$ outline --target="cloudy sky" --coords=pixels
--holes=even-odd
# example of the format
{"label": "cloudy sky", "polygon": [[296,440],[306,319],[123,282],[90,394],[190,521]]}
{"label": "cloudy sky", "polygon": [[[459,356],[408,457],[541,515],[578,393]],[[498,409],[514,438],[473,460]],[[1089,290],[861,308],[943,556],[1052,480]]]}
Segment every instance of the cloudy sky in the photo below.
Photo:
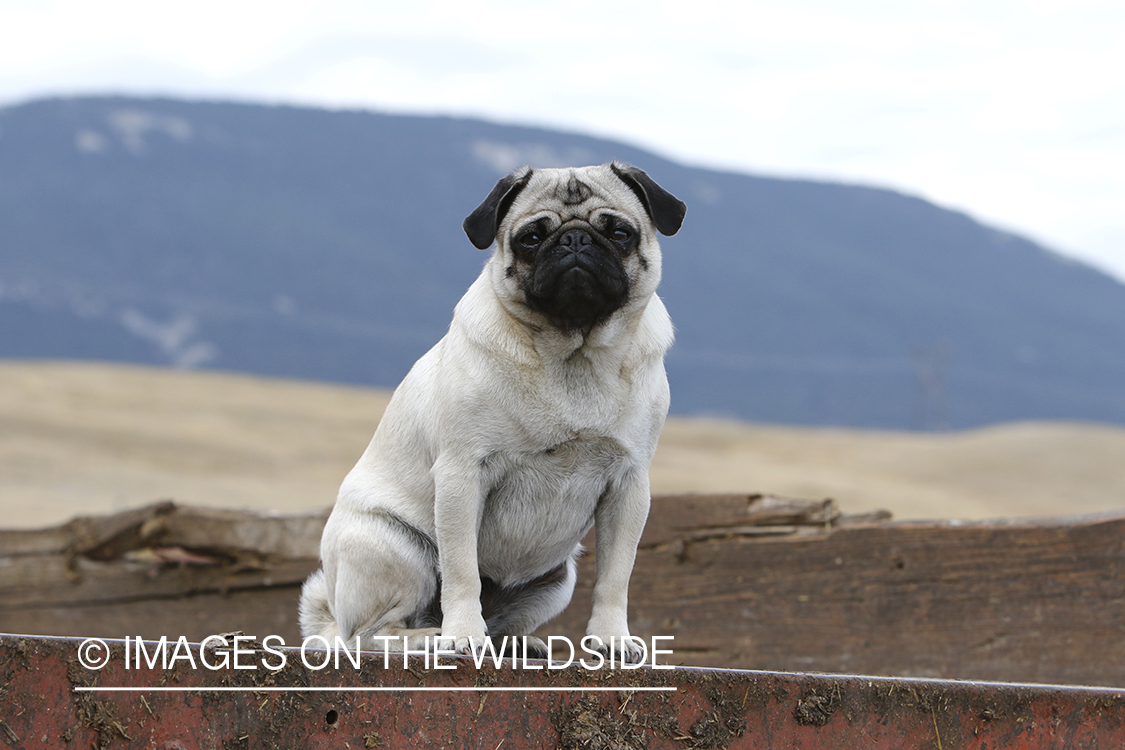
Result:
{"label": "cloudy sky", "polygon": [[740,171],[833,179],[894,187],[1031,236],[1064,253],[1083,258],[1125,281],[1125,3],[1115,0],[964,0],[829,2],[825,0],[577,2],[425,0],[394,4],[353,0],[195,1],[181,4],[120,0],[0,0],[0,105],[52,94],[123,92],[240,99],[408,112],[471,115],[504,122],[541,125],[624,139],[683,162]]}

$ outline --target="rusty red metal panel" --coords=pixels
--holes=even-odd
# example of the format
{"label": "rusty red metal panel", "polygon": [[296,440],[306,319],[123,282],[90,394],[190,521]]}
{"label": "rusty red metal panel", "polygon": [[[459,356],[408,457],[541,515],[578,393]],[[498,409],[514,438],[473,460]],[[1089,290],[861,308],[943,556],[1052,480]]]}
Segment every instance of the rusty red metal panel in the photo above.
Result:
{"label": "rusty red metal panel", "polygon": [[[98,643],[83,648],[81,639],[0,636],[0,744],[18,748],[156,748],[163,750],[291,748],[566,748],[625,750],[636,748],[971,748],[978,749],[1125,748],[1125,690],[695,669],[587,670],[577,666],[547,671],[543,662],[479,668],[465,658],[444,660],[455,669],[426,669],[421,657],[412,657],[406,669],[398,658],[385,668],[382,654],[362,654],[359,670],[343,657],[340,668],[310,669],[301,663],[299,649],[280,649],[288,664],[274,671],[281,658],[245,644],[239,664],[257,669],[205,668],[202,658],[218,663],[224,651],[183,645],[171,663],[137,667],[133,651],[127,669],[124,641],[108,641],[108,663],[98,670],[82,664],[98,656]],[[146,653],[157,654],[156,644],[145,643]]]}

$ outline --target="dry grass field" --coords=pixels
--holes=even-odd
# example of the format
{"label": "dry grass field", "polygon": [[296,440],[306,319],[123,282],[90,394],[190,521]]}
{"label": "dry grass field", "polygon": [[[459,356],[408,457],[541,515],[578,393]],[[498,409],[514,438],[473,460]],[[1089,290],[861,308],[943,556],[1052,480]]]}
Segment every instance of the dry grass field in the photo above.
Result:
{"label": "dry grass field", "polygon": [[[85,363],[0,361],[0,528],[27,528],[57,524],[77,514],[109,512],[165,499],[196,505],[289,512],[330,506],[340,481],[364,449],[390,394],[384,391],[225,374]],[[807,498],[832,497],[848,513],[887,508],[899,519],[1069,515],[1125,509],[1125,429],[1092,424],[1020,423],[964,432],[930,434],[787,427],[673,417],[666,426],[652,471],[653,492],[760,492]]]}

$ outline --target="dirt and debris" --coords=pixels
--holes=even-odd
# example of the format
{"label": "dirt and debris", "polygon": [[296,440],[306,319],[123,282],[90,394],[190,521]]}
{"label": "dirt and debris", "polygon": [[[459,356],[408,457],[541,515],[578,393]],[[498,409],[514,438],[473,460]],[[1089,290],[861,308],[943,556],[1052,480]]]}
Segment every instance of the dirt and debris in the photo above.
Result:
{"label": "dirt and debris", "polygon": [[223,741],[223,750],[247,750],[249,747],[250,735],[246,734],[228,739]]}
{"label": "dirt and debris", "polygon": [[0,720],[0,732],[8,743],[14,746],[18,744],[20,740],[19,736],[15,732],[4,720]]}
{"label": "dirt and debris", "polygon": [[549,715],[553,725],[559,734],[558,750],[646,750],[650,745],[644,722],[639,720],[637,712],[616,711],[592,697],[584,696],[569,704],[555,709]]}
{"label": "dirt and debris", "polygon": [[685,750],[723,750],[746,732],[745,705],[742,700],[713,685],[704,689],[703,694],[710,706],[708,712],[685,731],[678,726],[678,714],[670,708],[667,694],[644,692],[621,692],[616,710],[587,695],[552,712],[551,720],[560,736],[558,747],[562,750],[627,750],[650,747],[656,738],[684,743]]}
{"label": "dirt and debris", "polygon": [[91,698],[86,693],[76,694],[75,700],[77,711],[77,717],[82,724],[93,730],[96,735],[96,747],[100,750],[111,747],[112,743],[119,737],[129,741],[133,739],[127,731],[126,725],[117,717],[112,703]]}
{"label": "dirt and debris", "polygon": [[840,692],[836,689],[825,694],[812,690],[807,691],[797,702],[794,711],[794,716],[798,724],[809,726],[825,726],[830,720],[842,702]]}
{"label": "dirt and debris", "polygon": [[749,696],[749,688],[740,701],[729,693],[712,686],[704,691],[712,707],[711,711],[694,723],[690,730],[690,748],[704,750],[724,750],[737,738],[742,736],[747,728],[745,716],[745,702]]}
{"label": "dirt and debris", "polygon": [[[533,745],[575,750],[630,750],[653,747],[711,750],[817,734],[852,739],[910,735],[914,746],[962,747],[979,737],[991,747],[1017,737],[1046,743],[1063,736],[1079,740],[1067,746],[1087,746],[1092,738],[1117,747],[1125,736],[1125,692],[1106,689],[1075,689],[868,678],[697,670],[608,670],[594,674],[580,669],[523,675],[514,669],[483,669],[474,674],[426,674],[427,682],[472,688],[474,683],[517,684],[614,688],[615,693],[526,695],[522,699],[488,694],[420,695],[390,699],[304,693],[267,693],[262,688],[337,684],[347,674],[346,684],[412,686],[416,677],[398,667],[388,670],[373,665],[353,676],[349,669],[329,678],[293,659],[275,673],[244,671],[183,676],[185,685],[244,687],[248,695],[235,699],[217,691],[189,697],[164,693],[114,697],[72,689],[118,683],[125,677],[158,682],[166,672],[152,668],[145,676],[121,669],[122,645],[111,644],[114,665],[102,673],[85,669],[74,659],[76,642],[0,636],[0,677],[15,676],[5,710],[0,707],[0,747],[19,746],[41,730],[30,719],[44,700],[62,700],[55,737],[83,747],[153,747],[183,750],[183,744],[167,728],[189,717],[193,729],[201,726],[216,746],[234,750],[251,745],[264,748],[454,745],[457,737],[488,738],[520,726],[520,737]],[[41,690],[32,674],[54,675],[54,692]],[[636,691],[633,687],[674,686],[678,692]]]}
{"label": "dirt and debris", "polygon": [[[111,747],[115,741],[122,738],[128,741],[132,740],[126,725],[117,715],[113,701],[99,700],[93,692],[74,691],[73,696],[77,717],[81,724],[94,732],[95,736],[94,745],[98,750]],[[77,658],[67,658],[67,677],[72,686],[89,687],[99,684],[95,673],[83,667]],[[111,649],[111,657],[123,659],[125,653]]]}

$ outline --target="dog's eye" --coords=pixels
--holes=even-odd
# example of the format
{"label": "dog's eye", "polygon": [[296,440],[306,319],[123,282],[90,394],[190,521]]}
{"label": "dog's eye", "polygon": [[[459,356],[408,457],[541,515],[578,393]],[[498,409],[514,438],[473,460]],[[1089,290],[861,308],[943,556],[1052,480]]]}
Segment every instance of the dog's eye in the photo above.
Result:
{"label": "dog's eye", "polygon": [[517,237],[517,242],[525,248],[536,248],[543,240],[543,238],[537,230],[530,230],[525,232]]}
{"label": "dog's eye", "polygon": [[633,235],[629,229],[621,226],[618,226],[612,230],[610,237],[616,242],[624,243],[631,239]]}

